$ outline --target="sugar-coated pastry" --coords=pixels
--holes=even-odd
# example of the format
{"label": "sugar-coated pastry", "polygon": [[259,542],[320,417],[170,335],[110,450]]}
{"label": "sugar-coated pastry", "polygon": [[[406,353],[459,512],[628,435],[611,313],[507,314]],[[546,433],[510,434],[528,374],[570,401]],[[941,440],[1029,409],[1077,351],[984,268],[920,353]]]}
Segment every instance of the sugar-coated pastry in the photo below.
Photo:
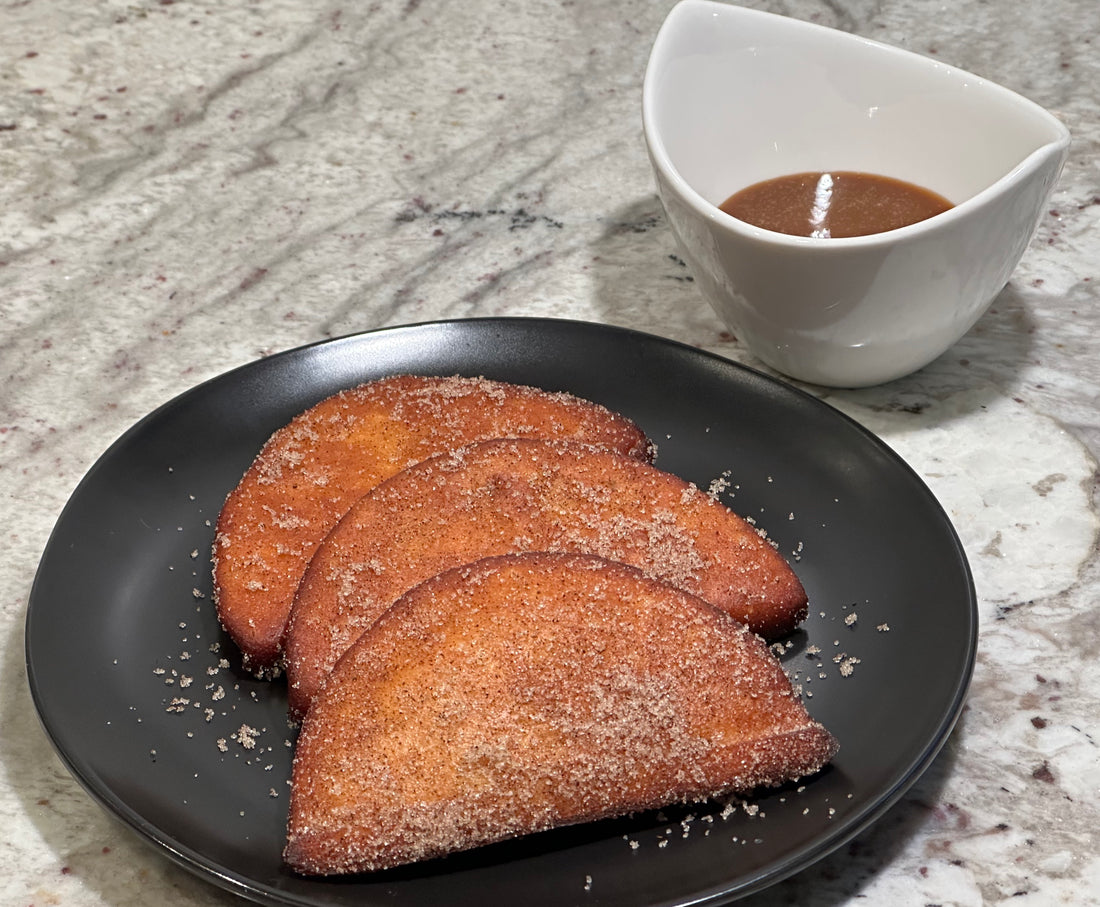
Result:
{"label": "sugar-coated pastry", "polygon": [[227,500],[218,520],[214,551],[214,594],[221,622],[244,654],[246,665],[257,673],[273,673],[280,665],[282,641],[295,590],[317,545],[357,498],[383,480],[417,461],[479,440],[501,437],[563,437],[607,446],[629,456],[650,459],[653,448],[635,424],[601,406],[571,395],[478,378],[395,376],[356,387],[323,400],[273,434]]}
{"label": "sugar-coated pastry", "polygon": [[420,462],[389,479],[358,500],[317,549],[297,592],[287,632],[285,655],[291,713],[301,717],[338,658],[375,619],[407,590],[438,572],[488,556],[531,551],[584,552],[627,563],[710,601],[770,640],[790,632],[807,615],[806,591],[787,562],[760,532],[719,502],[683,480],[639,460],[577,442],[511,439],[488,441]]}
{"label": "sugar-coated pastry", "polygon": [[384,869],[550,828],[779,784],[814,773],[833,757],[837,744],[830,734],[808,715],[781,666],[758,636],[714,606],[627,566],[593,556],[537,553],[490,558],[447,571],[410,590],[360,637],[339,662],[303,724],[294,760],[285,860],[303,874],[341,874]]}

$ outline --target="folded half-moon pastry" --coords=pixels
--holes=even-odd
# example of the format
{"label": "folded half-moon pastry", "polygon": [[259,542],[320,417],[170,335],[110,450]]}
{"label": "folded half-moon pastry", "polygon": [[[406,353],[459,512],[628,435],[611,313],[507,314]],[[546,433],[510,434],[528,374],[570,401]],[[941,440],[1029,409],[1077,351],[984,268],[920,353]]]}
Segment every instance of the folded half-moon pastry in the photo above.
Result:
{"label": "folded half-moon pastry", "polygon": [[270,438],[225,503],[218,521],[213,553],[215,599],[222,624],[244,654],[246,666],[258,673],[271,673],[279,666],[282,641],[295,590],[316,547],[356,499],[386,478],[417,461],[481,440],[502,437],[563,437],[609,447],[627,455],[650,460],[653,448],[641,430],[627,419],[599,405],[567,394],[476,378],[403,376],[382,379],[329,397],[299,415]]}
{"label": "folded half-moon pastry", "polygon": [[818,771],[837,751],[833,737],[808,715],[781,666],[761,639],[724,612],[631,567],[596,557],[539,553],[490,558],[445,572],[410,590],[371,627],[342,658],[303,724],[294,761],[285,860],[301,874],[331,874],[378,870],[549,828],[783,783]]}
{"label": "folded half-moon pastry", "polygon": [[301,717],[339,657],[402,593],[438,572],[488,556],[533,551],[588,553],[627,563],[712,602],[769,639],[789,633],[806,615],[807,601],[804,589],[788,563],[757,530],[719,502],[678,477],[633,458],[574,442],[513,439],[489,441],[423,461],[390,478],[355,503],[316,551],[297,593],[287,631],[285,655],[291,713]]}

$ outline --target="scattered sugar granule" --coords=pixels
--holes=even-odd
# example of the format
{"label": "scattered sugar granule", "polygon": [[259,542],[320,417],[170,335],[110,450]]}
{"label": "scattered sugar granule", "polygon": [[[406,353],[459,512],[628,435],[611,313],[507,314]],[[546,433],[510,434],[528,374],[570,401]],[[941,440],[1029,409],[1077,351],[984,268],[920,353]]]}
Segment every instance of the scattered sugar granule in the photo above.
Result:
{"label": "scattered sugar granule", "polygon": [[256,738],[260,732],[246,724],[242,724],[236,733],[232,736],[244,749],[249,750],[255,748],[256,742]]}
{"label": "scattered sugar granule", "polygon": [[192,594],[195,599],[201,599],[205,598],[205,594],[201,590],[197,588],[192,588]]}
{"label": "scattered sugar granule", "polygon": [[190,558],[194,559],[198,557],[199,553],[198,549],[193,549],[190,554]]}
{"label": "scattered sugar granule", "polygon": [[186,675],[182,675],[179,684],[181,688],[187,688],[192,684],[193,680],[192,676]]}
{"label": "scattered sugar granule", "polygon": [[730,487],[729,477],[731,474],[731,470],[724,470],[720,477],[713,479],[708,486],[707,495],[712,498],[716,498]]}
{"label": "scattered sugar granule", "polygon": [[840,672],[843,677],[851,676],[854,670],[854,666],[860,662],[860,659],[856,658],[851,658],[840,664]]}
{"label": "scattered sugar granule", "polygon": [[844,622],[846,626],[851,626],[855,624],[858,620],[856,612],[852,612],[845,617]]}
{"label": "scattered sugar granule", "polygon": [[224,753],[228,751],[228,746],[227,742],[225,738],[218,738],[216,742],[219,750]]}
{"label": "scattered sugar granule", "polygon": [[592,875],[586,875],[585,878],[584,891],[591,891],[592,887]]}
{"label": "scattered sugar granule", "polygon": [[277,791],[273,788],[269,788],[269,797],[273,798],[277,798],[279,796]]}
{"label": "scattered sugar granule", "polygon": [[691,825],[695,818],[694,815],[687,815],[681,822],[682,837],[686,839],[689,837]]}
{"label": "scattered sugar granule", "polygon": [[889,632],[890,628],[887,623],[882,623],[876,626],[876,630],[879,632]]}
{"label": "scattered sugar granule", "polygon": [[636,840],[630,840],[629,845],[631,849],[636,851],[640,846],[640,843]]}

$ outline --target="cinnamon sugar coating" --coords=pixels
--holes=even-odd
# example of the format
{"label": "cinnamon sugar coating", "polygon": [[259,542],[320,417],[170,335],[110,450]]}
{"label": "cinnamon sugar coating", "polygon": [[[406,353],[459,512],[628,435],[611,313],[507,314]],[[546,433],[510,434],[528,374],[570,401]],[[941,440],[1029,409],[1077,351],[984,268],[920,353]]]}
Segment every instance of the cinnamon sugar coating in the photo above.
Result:
{"label": "cinnamon sugar coating", "polygon": [[627,566],[586,555],[532,553],[484,559],[440,574],[409,591],[362,636],[339,662],[303,725],[294,762],[285,860],[304,874],[339,874],[383,869],[549,828],[783,783],[818,771],[836,752],[835,739],[808,715],[782,668],[761,639],[718,608]]}
{"label": "cinnamon sugar coating", "polygon": [[396,376],[366,384],[326,398],[274,433],[226,501],[219,518],[213,552],[215,599],[222,624],[243,652],[247,665],[258,673],[270,673],[279,666],[283,637],[295,590],[316,547],[354,501],[381,481],[418,460],[480,440],[501,437],[564,437],[609,447],[629,456],[650,459],[653,449],[642,432],[628,420],[596,404],[569,395],[479,378]]}
{"label": "cinnamon sugar coating", "polygon": [[341,654],[404,592],[438,572],[488,556],[534,551],[587,553],[627,563],[714,603],[770,640],[790,632],[806,616],[807,596],[792,568],[759,532],[726,507],[678,477],[632,458],[573,441],[492,440],[418,463],[386,481],[360,499],[320,545],[298,588],[286,636],[286,664],[291,714],[301,717]]}

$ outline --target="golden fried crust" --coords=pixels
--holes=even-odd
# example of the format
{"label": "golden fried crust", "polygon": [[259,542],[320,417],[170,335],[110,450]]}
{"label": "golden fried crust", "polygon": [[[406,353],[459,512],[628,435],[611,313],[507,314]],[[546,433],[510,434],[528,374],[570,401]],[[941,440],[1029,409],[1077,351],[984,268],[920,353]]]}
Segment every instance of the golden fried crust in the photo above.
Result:
{"label": "golden fried crust", "polygon": [[778,784],[814,773],[837,751],[833,737],[808,715],[782,668],[759,637],[717,608],[621,564],[590,556],[536,553],[491,558],[450,570],[411,590],[380,618],[343,657],[304,723],[293,765],[286,861],[302,874],[331,874],[378,870],[549,828]]}
{"label": "golden fried crust", "polygon": [[338,658],[387,607],[414,585],[444,570],[488,556],[529,551],[557,551],[593,554],[630,564],[714,603],[769,639],[788,633],[805,617],[807,601],[803,587],[788,564],[759,532],[723,505],[677,477],[634,459],[574,442],[496,439],[422,462],[389,479],[358,501],[319,547],[298,589],[286,637],[286,663],[291,713],[300,718]]}
{"label": "golden fried crust", "polygon": [[642,432],[628,420],[596,404],[569,395],[483,379],[395,376],[357,387],[321,401],[272,436],[225,503],[218,521],[214,552],[214,594],[221,621],[252,669],[263,674],[278,666],[285,627],[295,591],[310,558],[325,535],[360,495],[413,462],[480,440],[501,437],[564,437],[607,446],[627,455],[649,460],[653,449]]}

